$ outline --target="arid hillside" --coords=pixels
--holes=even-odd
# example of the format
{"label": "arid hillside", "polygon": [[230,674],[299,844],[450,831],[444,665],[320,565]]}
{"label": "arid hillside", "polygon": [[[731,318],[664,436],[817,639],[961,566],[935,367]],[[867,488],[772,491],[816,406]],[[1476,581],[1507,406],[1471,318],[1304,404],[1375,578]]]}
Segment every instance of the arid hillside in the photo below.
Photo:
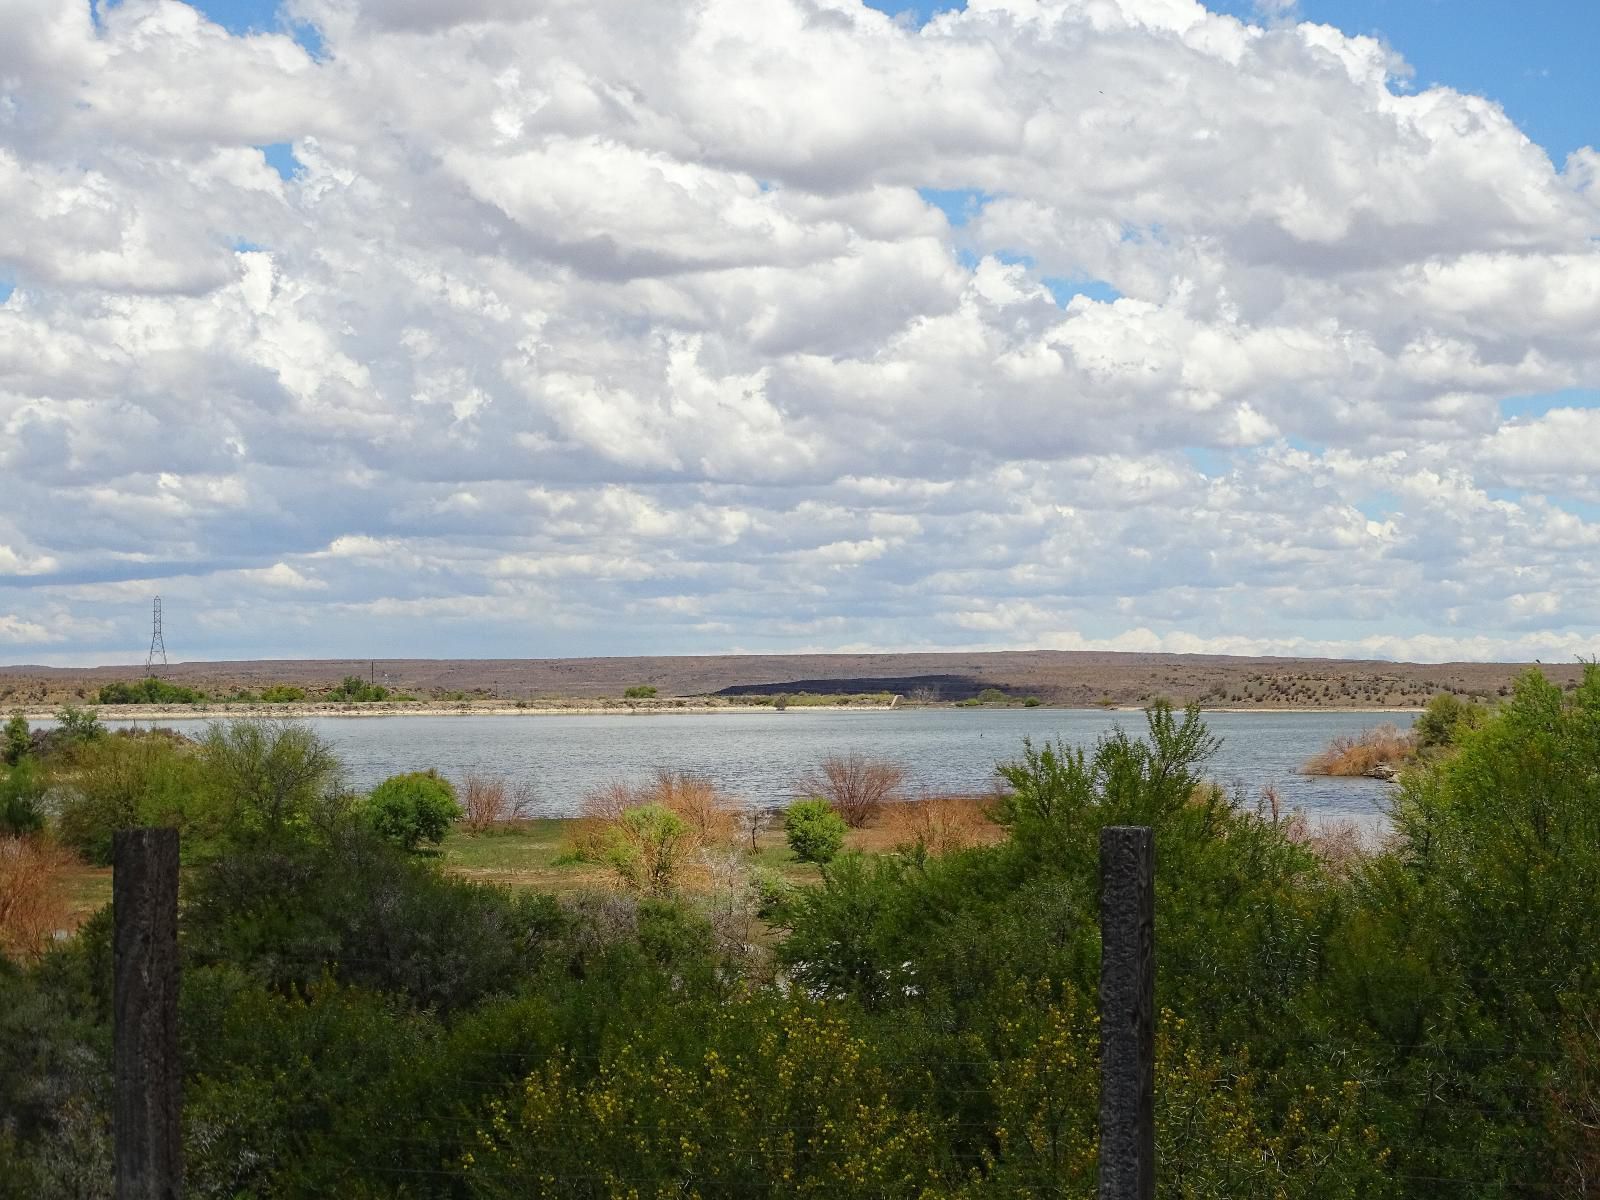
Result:
{"label": "arid hillside", "polygon": [[[629,686],[652,685],[662,697],[889,692],[922,702],[955,702],[991,689],[1060,706],[1135,705],[1163,695],[1177,701],[1197,700],[1210,707],[1410,707],[1443,690],[1487,699],[1506,694],[1513,679],[1531,664],[1425,663],[1087,652],[1019,651],[987,653],[921,653],[471,660],[272,660],[175,664],[160,671],[163,679],[218,694],[282,683],[305,687],[313,696],[353,674],[422,699],[574,700],[619,697]],[[84,668],[0,667],[0,703],[42,704],[92,699],[102,683],[142,677],[141,664]],[[1541,665],[1546,676],[1563,685],[1577,682],[1580,664]]]}

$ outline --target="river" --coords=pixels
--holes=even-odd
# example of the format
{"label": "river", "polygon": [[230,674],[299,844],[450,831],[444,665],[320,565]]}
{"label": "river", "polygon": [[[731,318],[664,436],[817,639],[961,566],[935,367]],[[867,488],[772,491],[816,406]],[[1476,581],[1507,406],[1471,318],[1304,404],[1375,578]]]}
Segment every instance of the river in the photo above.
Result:
{"label": "river", "polygon": [[[789,799],[796,777],[828,754],[855,752],[895,760],[907,769],[909,790],[981,792],[993,786],[995,763],[1018,756],[1024,737],[1088,746],[1118,723],[1136,732],[1144,729],[1142,713],[1042,708],[761,711],[718,714],[312,718],[305,721],[337,749],[353,786],[366,789],[392,773],[433,767],[457,781],[471,771],[502,775],[533,786],[539,816],[574,816],[583,793],[601,783],[640,780],[658,766],[702,772],[733,796],[775,803]],[[1313,819],[1352,819],[1369,828],[1381,825],[1387,786],[1375,781],[1298,775],[1298,767],[1336,734],[1353,734],[1387,721],[1406,729],[1414,717],[1408,713],[1256,711],[1206,714],[1207,725],[1224,741],[1206,774],[1254,800],[1267,784],[1276,788],[1287,808],[1302,807]],[[205,726],[203,719],[176,719],[159,722],[194,734]],[[119,724],[102,710],[106,725]]]}

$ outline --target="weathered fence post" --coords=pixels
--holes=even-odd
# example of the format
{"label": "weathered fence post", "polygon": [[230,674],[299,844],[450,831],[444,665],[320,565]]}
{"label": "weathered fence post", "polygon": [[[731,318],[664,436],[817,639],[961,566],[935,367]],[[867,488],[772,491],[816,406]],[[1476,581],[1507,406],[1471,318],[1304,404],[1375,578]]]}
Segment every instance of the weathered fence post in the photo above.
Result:
{"label": "weathered fence post", "polygon": [[1099,1200],[1153,1200],[1155,1172],[1154,1075],[1154,841],[1149,827],[1111,826],[1102,829],[1100,846],[1102,958],[1099,995],[1101,1055],[1099,1170]]}
{"label": "weathered fence post", "polygon": [[181,1085],[177,1014],[179,973],[177,935],[179,837],[174,829],[142,828],[116,832],[113,843],[114,995],[114,1130],[115,1200],[178,1200],[183,1189],[180,1126]]}

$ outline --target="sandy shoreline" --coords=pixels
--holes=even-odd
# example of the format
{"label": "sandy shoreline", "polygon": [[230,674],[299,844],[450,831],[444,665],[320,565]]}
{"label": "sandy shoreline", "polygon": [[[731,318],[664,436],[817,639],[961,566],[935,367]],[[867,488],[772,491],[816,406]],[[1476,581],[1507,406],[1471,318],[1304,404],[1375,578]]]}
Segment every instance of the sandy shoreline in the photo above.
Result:
{"label": "sandy shoreline", "polygon": [[[554,706],[518,705],[510,701],[347,704],[319,704],[79,705],[96,708],[102,721],[161,721],[177,719],[224,719],[250,717],[293,719],[317,718],[446,717],[643,716],[707,715],[775,712],[771,705],[629,704]],[[1205,707],[1205,713],[1254,714],[1360,713],[1373,715],[1418,713],[1421,707],[1327,707]],[[927,711],[922,706],[854,705],[790,705],[785,714],[826,713],[887,713],[893,711]],[[1041,705],[1036,710],[1134,712],[1143,711],[1137,706],[1118,707]],[[29,721],[52,720],[61,707],[23,706],[22,713]],[[1009,710],[1018,706],[992,706]]]}

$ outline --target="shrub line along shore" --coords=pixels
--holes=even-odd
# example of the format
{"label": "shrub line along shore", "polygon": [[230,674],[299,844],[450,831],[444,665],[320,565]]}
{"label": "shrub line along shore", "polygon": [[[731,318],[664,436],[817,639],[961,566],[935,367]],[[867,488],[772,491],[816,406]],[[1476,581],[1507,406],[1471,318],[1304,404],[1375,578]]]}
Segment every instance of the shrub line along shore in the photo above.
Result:
{"label": "shrub line along shore", "polygon": [[[231,704],[103,705],[79,701],[79,707],[97,708],[102,720],[208,719],[259,716],[289,719],[328,718],[519,716],[686,716],[774,712],[772,705],[740,704],[631,704],[620,702],[613,705],[519,705],[506,701],[333,704]],[[1421,707],[1331,706],[1204,707],[1210,713],[1328,713],[1332,712],[1388,714],[1421,712]],[[875,713],[961,707],[854,702],[837,705],[818,704],[794,705],[783,711],[792,715],[813,712],[842,713]],[[1039,705],[1043,708],[1071,711],[1141,712],[1141,707],[1132,705]],[[52,720],[63,706],[31,704],[18,709],[29,721]],[[991,705],[982,709],[1016,709],[1022,705]]]}

